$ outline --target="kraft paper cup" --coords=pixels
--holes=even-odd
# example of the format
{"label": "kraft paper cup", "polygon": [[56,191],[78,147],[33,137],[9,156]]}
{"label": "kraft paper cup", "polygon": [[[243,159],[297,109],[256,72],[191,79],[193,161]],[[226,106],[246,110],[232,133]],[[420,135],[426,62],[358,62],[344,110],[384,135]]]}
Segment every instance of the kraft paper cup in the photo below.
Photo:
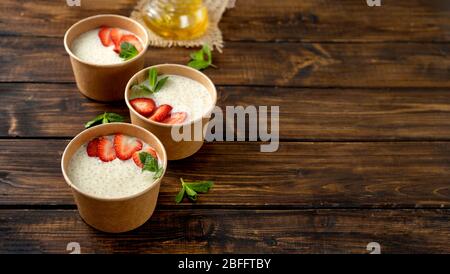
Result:
{"label": "kraft paper cup", "polygon": [[[99,230],[111,233],[118,233],[132,230],[142,225],[150,218],[154,211],[157,201],[161,181],[167,168],[167,156],[164,147],[157,137],[143,128],[131,124],[121,123],[102,124],[86,130],[76,136],[67,146],[63,154],[61,164],[62,172],[67,184],[71,187],[74,198],[81,216],[86,223]],[[82,145],[99,136],[111,135],[115,133],[121,133],[138,138],[153,147],[157,152],[164,169],[163,175],[154,182],[146,189],[141,192],[134,195],[121,198],[106,198],[98,197],[85,193],[76,186],[70,179],[67,174],[67,170],[71,159],[75,153]]]}
{"label": "kraft paper cup", "polygon": [[[99,15],[86,18],[76,23],[66,31],[64,39],[64,45],[66,50],[69,55],[78,88],[82,94],[89,98],[99,101],[114,101],[123,99],[123,90],[131,76],[143,68],[144,64],[145,53],[149,42],[148,35],[144,27],[137,22],[129,18],[123,16],[107,14],[108,15]],[[129,31],[137,35],[141,40],[143,44],[143,50],[134,58],[119,64],[102,65],[86,62],[77,57],[71,50],[72,42],[80,35],[86,32],[102,26],[118,27]]]}
{"label": "kraft paper cup", "polygon": [[[203,73],[187,66],[174,64],[162,64],[146,68],[140,71],[133,76],[128,83],[125,90],[125,100],[130,112],[131,123],[140,126],[154,133],[161,141],[166,149],[168,160],[176,160],[185,158],[190,156],[197,152],[202,146],[204,141],[205,131],[201,130],[201,138],[194,139],[195,128],[205,129],[210,119],[210,115],[216,103],[217,97],[216,89],[212,81]],[[206,111],[204,116],[184,124],[190,127],[191,137],[191,141],[182,140],[178,141],[174,140],[171,133],[173,127],[180,127],[176,125],[170,125],[153,121],[138,113],[131,105],[129,101],[131,94],[131,87],[135,84],[141,83],[148,78],[148,71],[152,68],[157,69],[159,75],[164,74],[180,75],[196,81],[205,86],[212,98],[212,104],[209,110]]]}

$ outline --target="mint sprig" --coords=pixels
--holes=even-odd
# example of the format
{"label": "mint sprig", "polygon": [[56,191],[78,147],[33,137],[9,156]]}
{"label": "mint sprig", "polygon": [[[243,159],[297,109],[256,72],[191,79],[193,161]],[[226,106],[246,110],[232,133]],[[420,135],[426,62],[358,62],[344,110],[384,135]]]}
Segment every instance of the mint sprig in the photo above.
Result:
{"label": "mint sprig", "polygon": [[204,44],[202,48],[198,51],[191,53],[190,56],[191,59],[187,65],[195,69],[200,70],[208,68],[210,66],[216,68],[218,67],[213,64],[212,63],[212,54],[211,49],[208,44]]}
{"label": "mint sprig", "polygon": [[163,172],[163,168],[159,166],[158,160],[150,154],[146,152],[140,152],[139,155],[140,160],[143,165],[142,172],[147,171],[153,172],[155,173],[153,177],[155,179],[156,179],[162,176]]}
{"label": "mint sprig", "polygon": [[139,54],[139,52],[134,45],[128,42],[122,42],[121,44],[121,48],[120,52],[119,57],[123,58],[125,61],[131,59]]}
{"label": "mint sprig", "polygon": [[214,183],[211,181],[184,181],[183,178],[180,178],[182,188],[175,198],[176,203],[179,203],[183,200],[185,196],[190,200],[194,202],[196,202],[198,197],[198,193],[206,193],[213,187]]}
{"label": "mint sprig", "polygon": [[85,128],[89,128],[96,125],[101,124],[103,124],[115,122],[122,122],[125,120],[124,117],[116,113],[112,113],[104,112],[104,113],[97,116],[91,120],[86,123],[85,124]]}
{"label": "mint sprig", "polygon": [[156,69],[154,68],[153,68],[149,70],[149,77],[148,75],[149,86],[148,86],[144,84],[136,84],[132,86],[132,88],[133,94],[132,99],[136,98],[145,97],[158,92],[160,91],[167,81],[169,77],[164,77],[158,80],[158,74]]}

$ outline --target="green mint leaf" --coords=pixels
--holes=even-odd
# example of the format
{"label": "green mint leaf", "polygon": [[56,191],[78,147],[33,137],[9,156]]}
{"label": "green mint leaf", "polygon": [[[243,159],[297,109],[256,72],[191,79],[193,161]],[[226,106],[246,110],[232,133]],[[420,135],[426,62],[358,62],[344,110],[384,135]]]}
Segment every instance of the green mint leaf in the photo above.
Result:
{"label": "green mint leaf", "polygon": [[98,115],[94,118],[86,123],[85,124],[85,128],[88,128],[101,123],[104,118],[105,113]]}
{"label": "green mint leaf", "polygon": [[176,196],[175,199],[176,203],[178,204],[183,200],[185,193],[185,187],[183,186],[182,188]]}
{"label": "green mint leaf", "polygon": [[150,153],[145,152],[141,152],[140,154],[139,152],[139,158],[141,162],[141,163],[145,163],[148,155]]}
{"label": "green mint leaf", "polygon": [[211,50],[208,44],[204,44],[202,48],[203,53],[206,54],[208,63],[211,64],[212,62],[212,55]]}
{"label": "green mint leaf", "polygon": [[123,42],[122,44],[121,42],[121,47],[119,56],[125,60],[129,60],[138,55],[139,52],[138,51],[135,46],[128,42]]}
{"label": "green mint leaf", "polygon": [[180,180],[182,185],[182,189],[177,195],[175,199],[178,203],[182,201],[184,196],[187,196],[190,201],[196,202],[198,198],[198,193],[204,193],[208,192],[213,185],[214,183],[211,181],[184,181],[182,177]]}
{"label": "green mint leaf", "polygon": [[193,60],[188,63],[188,66],[198,70],[206,69],[210,65],[207,61],[203,60]]}
{"label": "green mint leaf", "polygon": [[146,85],[142,84],[136,84],[131,87],[132,92],[130,96],[130,100],[132,100],[138,98],[143,98],[148,97],[153,93]]}
{"label": "green mint leaf", "polygon": [[192,189],[186,185],[184,185],[186,192],[187,195],[190,200],[195,202],[196,200],[197,202],[197,196],[198,198],[197,192]]}
{"label": "green mint leaf", "polygon": [[152,90],[144,84],[140,84],[142,85],[138,85],[139,89],[140,89],[146,92],[152,93]]}
{"label": "green mint leaf", "polygon": [[110,113],[106,112],[104,113],[96,116],[96,117],[85,124],[85,128],[88,128],[94,126],[94,125],[103,124],[115,122],[122,122],[125,120],[124,117],[116,113]]}
{"label": "green mint leaf", "polygon": [[145,152],[141,152],[140,155],[140,159],[142,159],[141,156],[142,153],[145,153],[145,160],[143,165],[144,165],[142,170],[144,171],[148,171],[155,172],[158,170],[158,162],[156,158],[155,158],[150,154]]}
{"label": "green mint leaf", "polygon": [[157,81],[157,75],[158,77],[157,70],[154,68],[153,68],[149,70],[149,80],[150,90],[154,92],[156,87]]}
{"label": "green mint leaf", "polygon": [[184,181],[186,182],[183,184],[195,191],[201,193],[207,193],[212,187],[214,183],[211,181],[205,181],[189,182]]}
{"label": "green mint leaf", "polygon": [[204,52],[202,48],[201,50],[194,52],[190,54],[190,58],[193,60],[204,60]]}
{"label": "green mint leaf", "polygon": [[[191,60],[187,65],[195,69],[200,70],[205,69],[210,66],[216,68],[218,67],[213,64],[212,63],[212,52],[210,47],[208,44],[204,44],[201,50],[194,52],[193,51],[190,55]],[[205,58],[206,55],[206,60]]]}
{"label": "green mint leaf", "polygon": [[141,161],[143,164],[142,172],[147,171],[153,172],[155,173],[153,177],[155,179],[156,179],[162,176],[163,172],[163,168],[159,166],[158,160],[150,154],[146,152],[142,152],[138,154]]}
{"label": "green mint leaf", "polygon": [[131,88],[132,92],[130,96],[130,100],[138,98],[143,98],[151,96],[151,94],[158,92],[164,85],[168,79],[168,77],[165,77],[159,80],[158,79],[157,70],[153,68],[149,70],[149,86],[148,86],[144,84],[134,84]]}
{"label": "green mint leaf", "polygon": [[154,90],[155,93],[159,91],[164,85],[168,79],[170,77],[165,77],[163,78],[157,82],[156,86]]}
{"label": "green mint leaf", "polygon": [[160,178],[163,174],[164,170],[163,168],[158,166],[158,169],[155,173],[153,178],[155,179]]}
{"label": "green mint leaf", "polygon": [[105,113],[105,117],[109,120],[110,123],[115,122],[123,122],[125,120],[124,117],[116,113]]}

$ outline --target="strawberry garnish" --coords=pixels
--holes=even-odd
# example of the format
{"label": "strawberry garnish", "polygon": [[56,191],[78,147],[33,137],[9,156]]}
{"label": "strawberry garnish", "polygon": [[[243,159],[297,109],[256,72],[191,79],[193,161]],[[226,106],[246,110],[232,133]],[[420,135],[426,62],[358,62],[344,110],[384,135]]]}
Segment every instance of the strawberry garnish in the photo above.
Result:
{"label": "strawberry garnish", "polygon": [[170,114],[167,118],[165,118],[162,122],[162,123],[169,124],[182,124],[185,120],[187,116],[187,113],[185,112],[178,112]]}
{"label": "strawberry garnish", "polygon": [[107,47],[113,45],[113,42],[110,35],[111,31],[111,28],[107,27],[102,27],[99,32],[98,35],[100,39],[103,46]]}
{"label": "strawberry garnish", "polygon": [[142,143],[143,142],[138,139],[121,134],[116,134],[114,137],[114,147],[117,157],[122,160],[126,160],[130,159],[133,155],[133,153],[142,149]]}
{"label": "strawberry garnish", "polygon": [[165,104],[158,107],[153,114],[149,119],[154,121],[159,122],[163,121],[170,113],[172,109],[173,108],[169,105]]}
{"label": "strawberry garnish", "polygon": [[97,138],[95,138],[88,143],[87,148],[87,153],[89,157],[97,157],[98,155],[98,145],[99,139]]}
{"label": "strawberry garnish", "polygon": [[156,151],[151,147],[147,147],[147,148],[141,151],[138,151],[134,152],[133,157],[132,155],[133,160],[135,163],[139,168],[143,168],[143,164],[140,159],[139,154],[142,152],[146,152],[153,156],[153,157],[157,159],[158,158],[157,155]]}
{"label": "strawberry garnish", "polygon": [[105,137],[104,137],[99,138],[97,149],[98,155],[98,157],[104,162],[108,162],[113,160],[117,158],[115,151],[113,143],[109,139]]}
{"label": "strawberry garnish", "polygon": [[137,112],[144,116],[149,116],[153,112],[156,107],[155,103],[152,99],[148,98],[137,98],[129,101],[131,102],[130,103]]}
{"label": "strawberry garnish", "polygon": [[128,35],[123,35],[120,41],[120,44],[124,43],[122,42],[127,42],[133,45],[138,51],[139,52],[141,52],[143,48],[140,41],[139,40],[135,35],[131,34],[126,34]]}
{"label": "strawberry garnish", "polygon": [[115,47],[114,48],[114,52],[115,50],[118,54],[120,51],[120,42],[123,36],[122,31],[116,28],[112,28],[110,34],[112,41],[113,42]]}

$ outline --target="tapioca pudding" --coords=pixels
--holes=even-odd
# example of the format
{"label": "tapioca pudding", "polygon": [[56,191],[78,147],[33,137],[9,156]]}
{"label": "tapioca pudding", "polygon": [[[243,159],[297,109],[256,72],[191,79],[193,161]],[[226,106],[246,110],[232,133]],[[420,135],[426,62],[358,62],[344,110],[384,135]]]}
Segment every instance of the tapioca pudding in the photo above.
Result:
{"label": "tapioca pudding", "polygon": [[122,63],[138,55],[143,49],[143,44],[139,37],[133,33],[120,28],[100,27],[86,32],[75,38],[71,46],[71,50],[75,56],[86,62],[87,62],[99,65],[106,65]]}
{"label": "tapioca pudding", "polygon": [[[151,92],[144,92],[148,90],[152,91],[151,76],[145,81],[133,87],[130,99],[130,103],[137,112],[154,121],[169,124],[180,124],[189,122],[203,117],[207,112],[211,110],[213,103],[212,97],[204,85],[194,80],[180,75],[165,74],[157,76],[156,82],[159,88],[155,91]],[[160,86],[159,82],[164,82]]]}
{"label": "tapioca pudding", "polygon": [[120,198],[130,196],[138,193],[148,188],[161,174],[162,170],[158,155],[152,147],[136,138],[122,134],[114,134],[116,135],[103,136],[96,138],[81,146],[75,153],[69,162],[68,171],[68,176],[74,185],[78,187],[80,191],[93,196],[103,198]]}

